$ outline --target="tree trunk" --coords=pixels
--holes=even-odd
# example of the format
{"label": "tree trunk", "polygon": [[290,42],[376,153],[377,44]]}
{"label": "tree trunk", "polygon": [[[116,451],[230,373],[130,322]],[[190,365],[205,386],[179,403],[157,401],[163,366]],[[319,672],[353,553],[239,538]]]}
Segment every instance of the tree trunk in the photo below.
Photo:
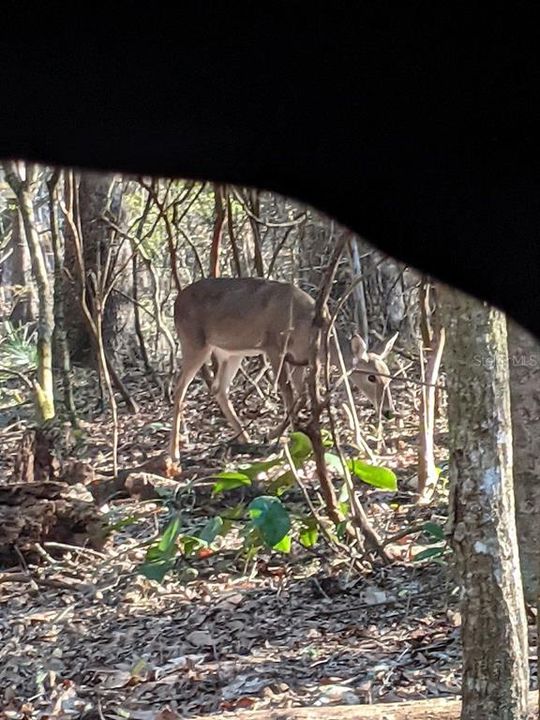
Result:
{"label": "tree trunk", "polygon": [[514,466],[514,489],[516,505],[516,519],[519,544],[522,578],[525,597],[529,603],[536,604],[539,587],[540,561],[540,343],[516,323],[508,322],[508,345],[510,360],[510,391],[511,395]]}
{"label": "tree trunk", "polygon": [[54,286],[53,295],[54,317],[54,329],[53,338],[55,354],[58,358],[62,378],[64,406],[74,428],[78,426],[73,390],[71,361],[65,326],[64,295],[64,246],[62,242],[58,227],[56,192],[60,171],[55,170],[48,183],[51,240],[54,254]]}
{"label": "tree trunk", "polygon": [[449,288],[441,288],[441,306],[446,315],[448,342],[446,356],[448,391],[448,416],[450,432],[450,477],[452,486],[450,529],[457,567],[462,585],[463,701],[462,720],[519,720],[527,717],[528,666],[527,629],[521,583],[515,522],[512,469],[512,443],[505,316],[487,305]]}
{"label": "tree trunk", "polygon": [[[77,217],[76,206],[78,205],[83,243],[84,260],[87,276],[83,279],[76,277],[74,285],[66,295],[66,313],[68,338],[73,361],[90,365],[95,362],[92,336],[80,307],[80,284],[83,280],[88,283],[89,275],[98,271],[107,273],[109,278],[116,274],[129,259],[130,245],[118,237],[104,218],[109,216],[116,224],[121,226],[121,209],[118,199],[113,196],[114,174],[82,172],[78,189],[74,187],[74,217]],[[133,308],[129,299],[132,293],[130,268],[126,266],[115,281],[115,287],[124,294],[112,291],[105,305],[103,327],[106,350],[114,360],[117,367],[121,365],[120,351],[122,339],[134,337]],[[71,269],[77,268],[71,232],[66,227],[66,266]],[[118,244],[112,249],[110,263],[105,263],[113,243]]]}
{"label": "tree trunk", "polygon": [[26,325],[35,321],[35,304],[34,291],[31,279],[31,261],[27,243],[23,229],[20,213],[17,207],[12,213],[12,228],[11,245],[13,249],[11,260],[11,284],[13,288],[14,303],[10,315],[10,319],[14,326]]}
{"label": "tree trunk", "polygon": [[38,359],[38,377],[36,389],[36,401],[38,413],[41,420],[48,420],[55,416],[52,359],[52,337],[54,325],[53,312],[53,304],[45,259],[36,227],[32,193],[32,186],[36,179],[37,173],[36,167],[28,163],[24,169],[24,181],[16,162],[5,162],[5,169],[6,179],[17,197],[25,234],[32,261],[33,274],[36,281],[39,307],[37,349]]}
{"label": "tree trunk", "polygon": [[220,257],[221,247],[225,217],[224,198],[224,189],[222,185],[218,183],[213,183],[214,193],[214,227],[212,236],[212,240],[210,252],[210,259],[209,276],[215,278],[220,277]]}

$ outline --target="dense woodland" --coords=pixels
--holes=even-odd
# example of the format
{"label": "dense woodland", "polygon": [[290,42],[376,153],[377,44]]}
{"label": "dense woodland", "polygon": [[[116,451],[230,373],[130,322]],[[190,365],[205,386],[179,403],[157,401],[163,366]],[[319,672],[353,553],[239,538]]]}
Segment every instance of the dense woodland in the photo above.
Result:
{"label": "dense woodland", "polygon": [[[265,714],[288,708],[289,717],[366,717],[427,718],[459,717],[458,697],[463,718],[525,718],[538,682],[535,618],[540,565],[540,352],[536,341],[498,311],[397,262],[313,208],[269,192],[212,183],[102,174],[5,161],[0,170],[0,665],[0,717],[195,718],[252,710]],[[168,457],[175,385],[184,357],[173,318],[176,295],[196,280],[221,277],[274,279],[300,287],[316,301],[316,313],[333,318],[338,342],[338,368],[327,360],[330,336],[315,322],[305,388],[294,417],[288,418],[269,362],[262,356],[245,358],[229,392],[233,406],[250,435],[249,444],[236,437],[212,395],[213,358],[188,386],[180,464]],[[387,365],[365,375],[384,384],[395,408],[388,418],[355,383],[355,339]],[[324,715],[326,706],[340,706],[339,715]],[[342,706],[366,705],[354,715]]]}

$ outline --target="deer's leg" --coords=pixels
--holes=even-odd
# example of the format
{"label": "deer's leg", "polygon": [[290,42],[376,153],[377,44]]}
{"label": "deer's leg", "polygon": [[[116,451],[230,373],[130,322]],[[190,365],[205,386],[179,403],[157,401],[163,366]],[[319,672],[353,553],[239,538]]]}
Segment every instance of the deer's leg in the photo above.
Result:
{"label": "deer's leg", "polygon": [[240,441],[246,443],[250,442],[248,434],[243,428],[237,415],[230,401],[228,394],[228,390],[240,366],[242,360],[242,356],[229,356],[226,359],[221,357],[215,380],[212,386],[212,391],[225,417],[235,432]]}
{"label": "deer's leg", "polygon": [[180,457],[180,430],[182,422],[182,414],[183,404],[187,390],[190,384],[198,371],[208,358],[210,354],[210,349],[206,347],[198,347],[184,350],[182,366],[175,389],[174,398],[173,421],[171,434],[169,451],[170,457],[173,461],[179,461]]}

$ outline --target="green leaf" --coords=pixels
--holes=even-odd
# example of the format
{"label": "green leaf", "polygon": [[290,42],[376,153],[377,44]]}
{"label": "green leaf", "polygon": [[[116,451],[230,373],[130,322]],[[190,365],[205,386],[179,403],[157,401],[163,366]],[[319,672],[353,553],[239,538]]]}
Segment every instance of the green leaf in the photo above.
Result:
{"label": "green leaf", "polygon": [[444,541],[445,539],[444,528],[440,525],[436,523],[430,522],[426,522],[422,528],[423,531],[438,541]]}
{"label": "green leaf", "polygon": [[218,482],[215,483],[212,492],[213,496],[225,491],[234,489],[243,486],[248,486],[252,484],[251,480],[245,473],[230,471],[232,472],[226,471],[213,476],[212,477],[218,478]]}
{"label": "green leaf", "polygon": [[441,547],[431,547],[419,552],[413,557],[413,561],[418,561],[428,559],[434,559],[442,556],[445,552],[446,547]]}
{"label": "green leaf", "polygon": [[136,515],[130,515],[114,523],[108,525],[106,529],[110,532],[120,530],[126,527],[128,527],[136,523],[140,520],[140,517]]}
{"label": "green leaf", "polygon": [[176,515],[166,528],[157,546],[158,550],[163,553],[169,553],[175,547],[175,543],[180,531],[180,516]]}
{"label": "green leaf", "polygon": [[357,459],[347,461],[351,473],[364,482],[382,490],[397,491],[397,479],[395,474],[390,469],[383,467],[371,465]]}
{"label": "green leaf", "polygon": [[326,448],[332,447],[333,443],[333,440],[331,432],[323,428],[322,430],[321,428],[321,436],[323,447],[328,447]]}
{"label": "green leaf", "polygon": [[198,538],[209,546],[221,532],[224,525],[223,521],[221,517],[217,516],[218,517],[211,518],[204,526],[198,534]]}
{"label": "green leaf", "polygon": [[338,503],[348,503],[349,499],[349,493],[346,482],[345,484],[344,482],[341,486],[338,496],[337,501],[338,499]]}
{"label": "green leaf", "polygon": [[207,543],[198,537],[190,535],[182,535],[182,548],[185,555],[191,555],[195,552],[203,547],[207,547]]}
{"label": "green leaf", "polygon": [[146,562],[138,567],[138,573],[141,574],[147,578],[161,583],[166,575],[174,566],[175,562],[175,558],[170,558],[166,560],[160,560],[156,562]]}
{"label": "green leaf", "polygon": [[253,558],[262,547],[264,547],[264,543],[257,529],[250,524],[247,524],[244,528],[241,533],[243,537],[243,547],[245,548],[248,560],[249,559]]}
{"label": "green leaf", "polygon": [[289,531],[291,526],[290,518],[288,513],[278,498],[270,496],[260,496],[252,501],[248,507],[253,525],[258,531],[265,544],[272,548],[280,542]]}
{"label": "green leaf", "polygon": [[296,467],[301,465],[312,455],[313,451],[311,440],[305,433],[298,431],[291,433],[289,441],[289,451]]}
{"label": "green leaf", "polygon": [[242,465],[238,466],[238,471],[252,480],[253,482],[259,474],[268,470],[284,462],[283,459],[279,457],[270,460],[257,462],[247,465]]}
{"label": "green leaf", "polygon": [[318,529],[317,525],[315,521],[311,523],[307,524],[301,528],[299,535],[299,541],[304,547],[308,548],[312,547],[316,544],[318,537]]}
{"label": "green leaf", "polygon": [[278,496],[278,497],[284,494],[289,489],[294,486],[295,482],[295,478],[291,470],[288,470],[272,480],[268,487],[268,491]]}
{"label": "green leaf", "polygon": [[344,475],[343,465],[339,456],[338,456],[333,453],[326,452],[324,455],[325,461],[327,466],[332,469],[336,471],[342,478]]}
{"label": "green leaf", "polygon": [[285,553],[289,553],[291,549],[291,545],[292,543],[290,535],[285,535],[280,542],[276,543],[273,547],[274,550],[279,551]]}
{"label": "green leaf", "polygon": [[225,523],[229,520],[240,520],[244,518],[246,514],[246,502],[240,502],[235,505],[227,509],[226,513],[226,517],[221,516]]}
{"label": "green leaf", "polygon": [[168,571],[174,567],[177,550],[176,542],[180,532],[180,515],[177,515],[168,525],[163,534],[158,542],[150,546],[147,550],[144,563],[140,566],[138,571],[146,577],[161,582]]}

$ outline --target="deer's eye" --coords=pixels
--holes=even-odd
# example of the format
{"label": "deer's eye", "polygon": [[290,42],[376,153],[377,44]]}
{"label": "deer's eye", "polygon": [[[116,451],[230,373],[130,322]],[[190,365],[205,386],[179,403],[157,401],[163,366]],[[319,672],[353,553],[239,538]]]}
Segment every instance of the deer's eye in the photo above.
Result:
{"label": "deer's eye", "polygon": [[371,374],[367,376],[367,378],[370,383],[376,383],[377,379],[375,375]]}

